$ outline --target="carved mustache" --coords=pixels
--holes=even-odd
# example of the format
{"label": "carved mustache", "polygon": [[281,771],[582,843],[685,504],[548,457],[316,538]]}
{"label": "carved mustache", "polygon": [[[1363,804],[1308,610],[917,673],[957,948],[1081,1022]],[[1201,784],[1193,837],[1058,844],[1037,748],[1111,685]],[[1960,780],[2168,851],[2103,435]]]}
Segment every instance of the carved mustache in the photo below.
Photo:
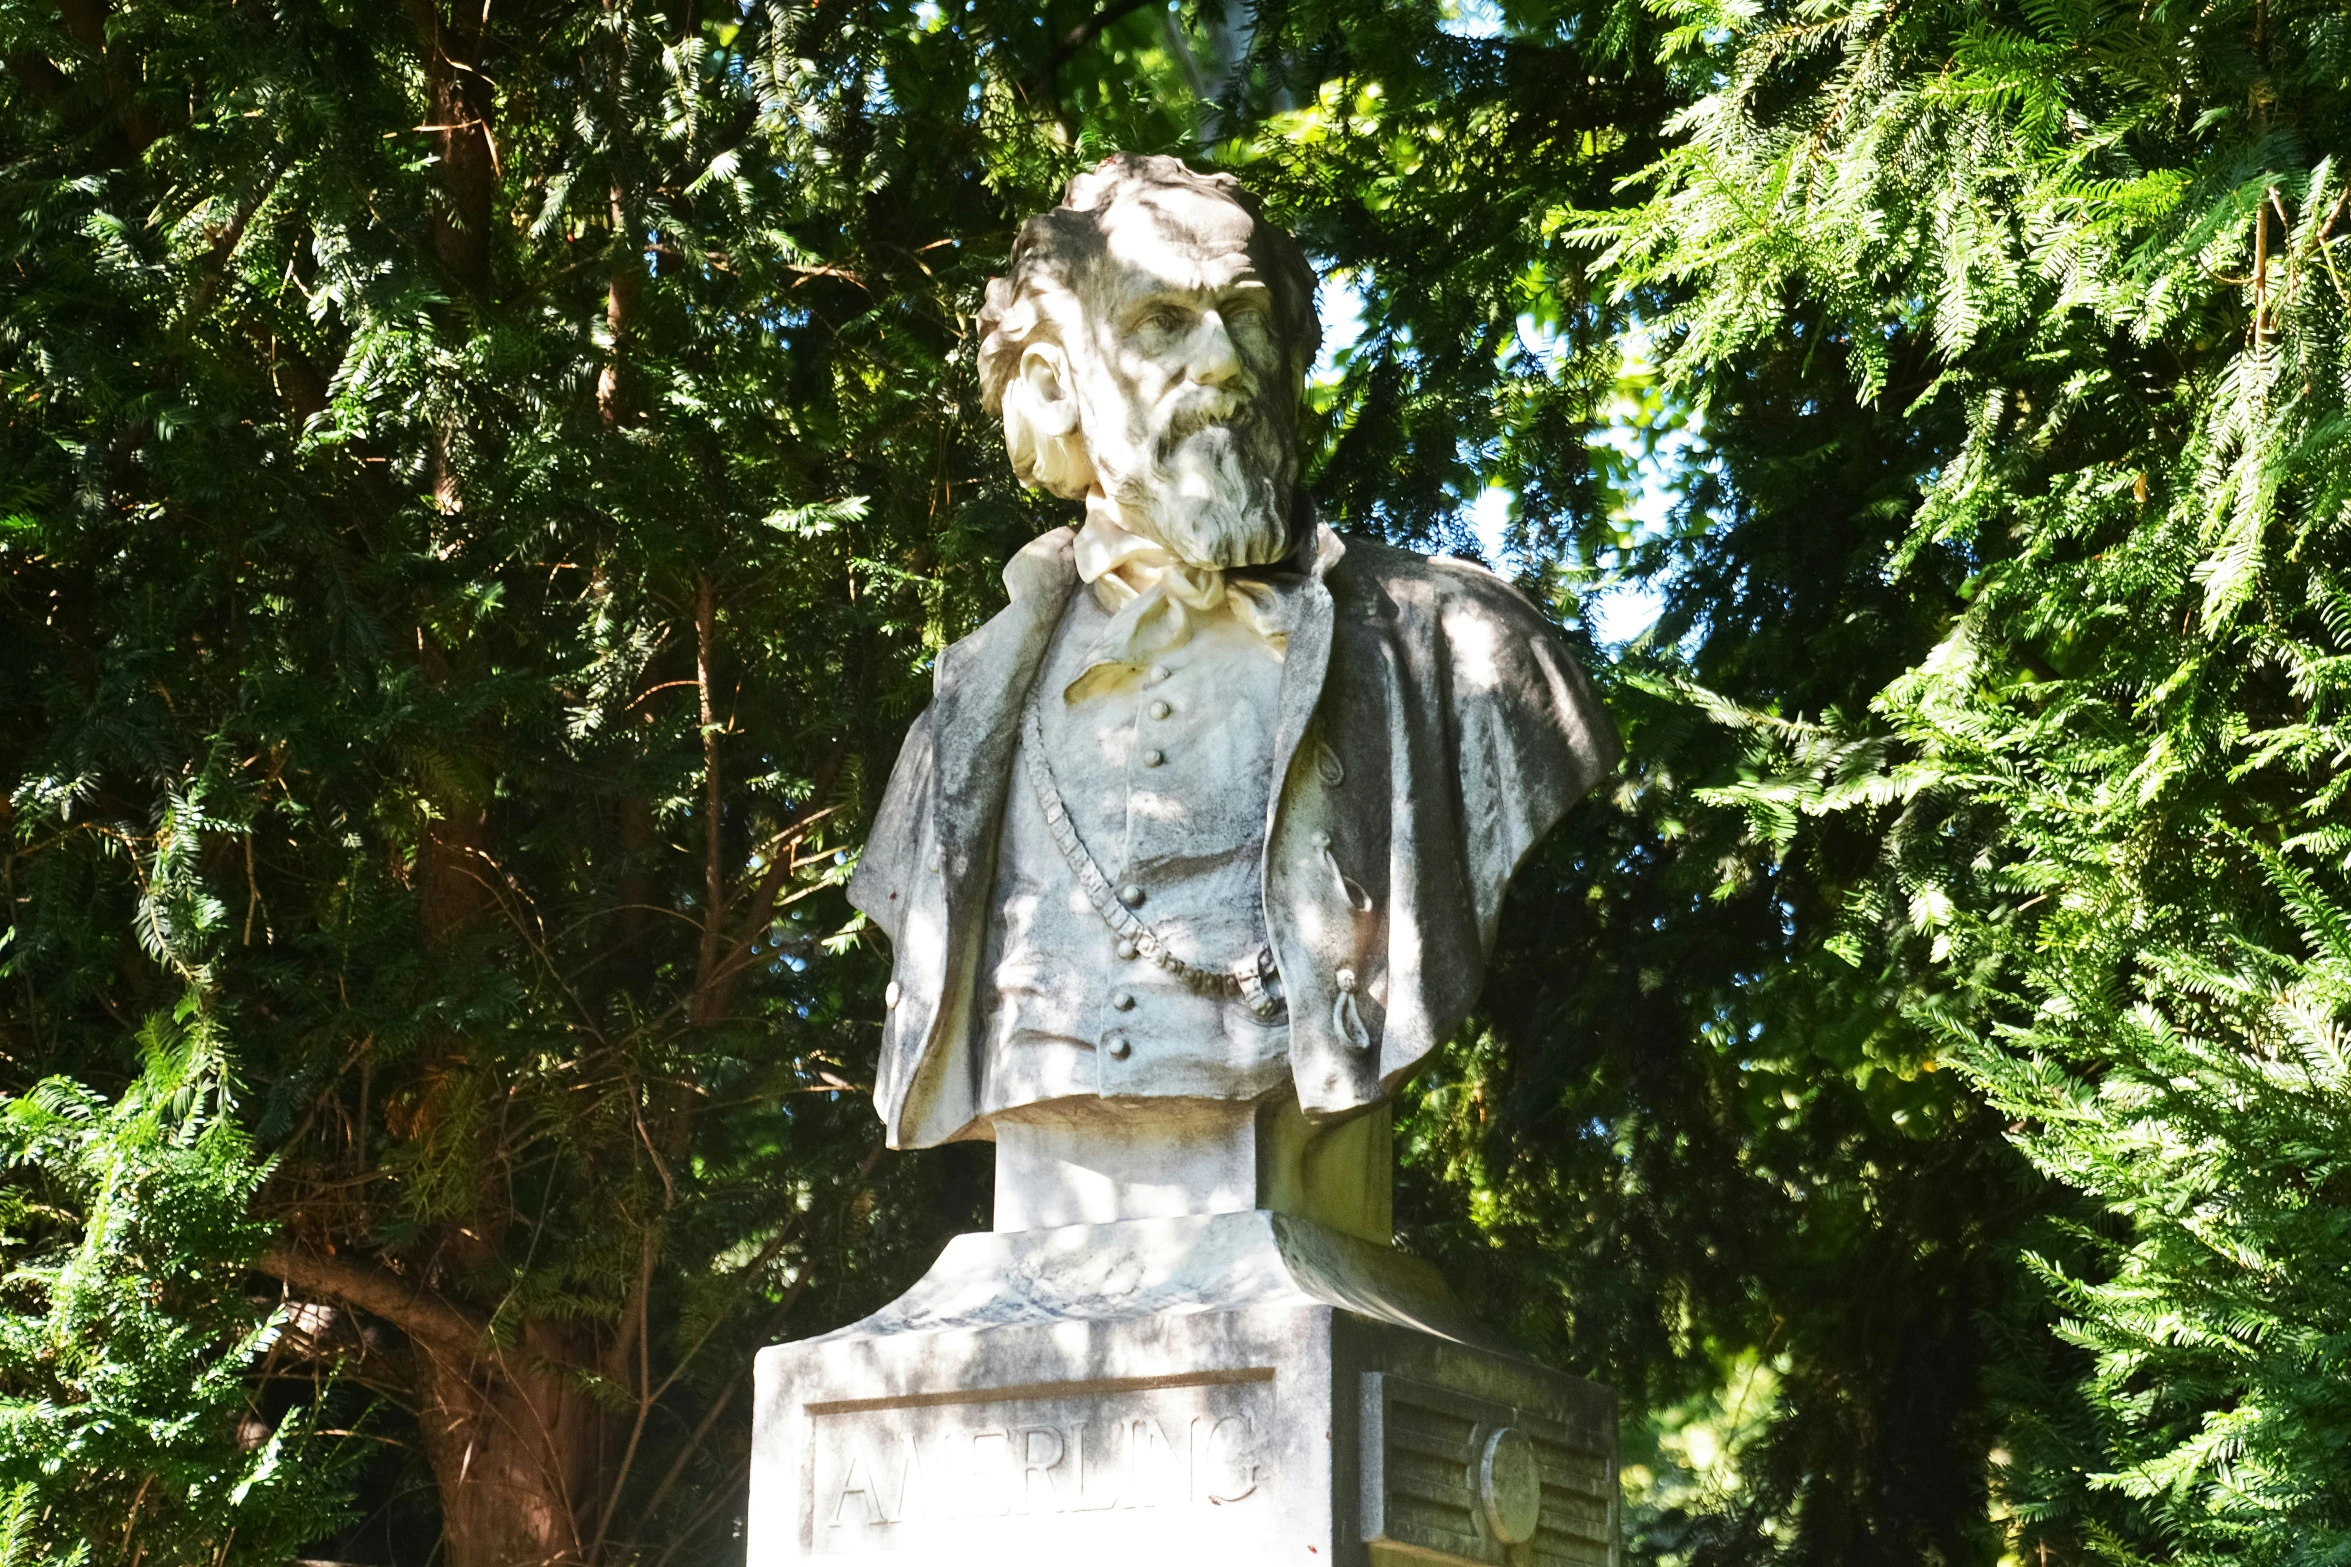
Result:
{"label": "carved mustache", "polygon": [[1253,411],[1251,400],[1244,392],[1228,387],[1204,387],[1182,393],[1169,411],[1162,429],[1162,441],[1170,446],[1176,444],[1213,425],[1239,423]]}

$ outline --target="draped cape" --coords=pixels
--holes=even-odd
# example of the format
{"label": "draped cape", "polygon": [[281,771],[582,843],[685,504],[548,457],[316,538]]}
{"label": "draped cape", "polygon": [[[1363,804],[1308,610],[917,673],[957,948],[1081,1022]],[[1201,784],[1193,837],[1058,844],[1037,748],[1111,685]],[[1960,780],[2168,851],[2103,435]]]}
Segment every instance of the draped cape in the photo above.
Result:
{"label": "draped cape", "polygon": [[[1621,751],[1615,727],[1553,627],[1507,582],[1475,566],[1348,540],[1318,525],[1311,562],[1292,582],[1262,877],[1266,928],[1289,1009],[1292,1076],[1302,1109],[1315,1119],[1342,1117],[1387,1097],[1466,1016],[1481,988],[1507,884],[1529,850],[1615,764]],[[1005,567],[1008,607],[937,657],[933,702],[908,731],[848,894],[892,942],[894,959],[875,1094],[891,1147],[916,1147],[991,1134],[979,1117],[979,963],[1023,701],[1078,578],[1070,528],[1036,538]]]}

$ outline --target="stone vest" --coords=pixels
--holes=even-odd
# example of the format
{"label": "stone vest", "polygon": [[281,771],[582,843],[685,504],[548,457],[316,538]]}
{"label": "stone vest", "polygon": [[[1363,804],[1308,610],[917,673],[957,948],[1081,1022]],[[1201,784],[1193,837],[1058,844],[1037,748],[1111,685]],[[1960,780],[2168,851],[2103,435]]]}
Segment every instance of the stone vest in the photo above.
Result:
{"label": "stone vest", "polygon": [[[1287,1018],[1275,983],[1246,995],[1203,985],[1205,975],[1273,973],[1262,902],[1262,856],[1272,788],[1281,656],[1272,644],[1225,615],[1204,617],[1188,640],[1144,666],[1097,671],[1080,696],[1066,696],[1110,617],[1088,588],[1073,592],[1028,697],[1037,721],[1018,744],[999,836],[978,988],[983,1115],[1067,1098],[1146,1096],[1253,1099],[1289,1081]],[[1059,831],[1102,876],[1090,893],[1047,812],[1056,803],[1066,818]],[[1140,922],[1191,975],[1152,960],[1127,919]],[[1097,899],[1115,899],[1116,930]]]}
{"label": "stone vest", "polygon": [[[1287,631],[1272,749],[1275,780],[1258,896],[1287,1009],[1290,1077],[1308,1118],[1346,1116],[1388,1095],[1466,1015],[1482,984],[1509,879],[1529,849],[1618,759],[1615,729],[1556,632],[1509,584],[1474,566],[1341,539],[1319,528],[1282,591]],[[988,979],[985,951],[1006,811],[1014,801],[1021,711],[1079,582],[1068,528],[1035,539],[1006,565],[1007,608],[937,657],[933,703],[908,732],[848,891],[893,946],[893,977],[886,991],[874,1095],[892,1147],[991,1135],[981,1104],[989,1056],[979,1029]]]}

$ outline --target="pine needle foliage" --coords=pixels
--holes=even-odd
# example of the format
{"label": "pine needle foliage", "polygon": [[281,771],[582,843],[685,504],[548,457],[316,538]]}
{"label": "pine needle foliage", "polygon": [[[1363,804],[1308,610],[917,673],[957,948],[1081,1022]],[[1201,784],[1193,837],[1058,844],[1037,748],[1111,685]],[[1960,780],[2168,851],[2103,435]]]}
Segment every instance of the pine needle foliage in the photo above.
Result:
{"label": "pine needle foliage", "polygon": [[183,1013],[147,1025],[140,1076],[110,1102],[68,1077],[42,1082],[0,1110],[0,1142],[14,1177],[0,1192],[0,1243],[7,1265],[0,1344],[0,1562],[86,1558],[89,1544],[142,1536],[163,1560],[212,1560],[242,1542],[256,1557],[285,1559],[328,1528],[342,1511],[355,1445],[323,1433],[319,1400],[292,1398],[266,1423],[251,1406],[249,1380],[289,1323],[285,1308],[243,1292],[247,1260],[269,1237],[252,1204],[268,1173],[236,1116],[235,1086],[207,1018]]}
{"label": "pine needle foliage", "polygon": [[[1487,1001],[1406,1117],[1402,1234],[1528,1346],[1627,1395],[1634,1558],[1712,1564],[2324,1559],[2339,1547],[2340,1136],[2343,636],[2343,19],[2324,8],[1544,3],[1181,5],[275,4],[0,0],[0,874],[0,1084],[12,1157],[0,1381],[23,1442],[0,1450],[0,1561],[351,1561],[687,1563],[737,1555],[750,1352],[885,1299],[985,1208],[973,1150],[883,1158],[865,1099],[884,968],[838,891],[935,651],[1000,603],[997,563],[1061,512],[1013,491],[972,376],[969,316],[1018,219],[1107,151],[1174,151],[1240,171],[1364,307],[1364,332],[1317,388],[1317,499],[1339,526],[1423,547],[1486,550],[1461,513],[1492,482],[1515,496],[1497,555],[1595,656],[1631,744],[1627,775],[1550,842],[1514,893]],[[1661,591],[1656,632],[1604,659],[1583,596],[1614,572]],[[1633,459],[1703,424],[1671,527],[1632,521]]]}
{"label": "pine needle foliage", "polygon": [[2339,157],[2351,128],[2351,20],[2338,5],[1944,5],[1672,6],[1670,47],[1706,85],[1639,206],[1595,225],[1622,286],[1670,289],[1670,369],[1701,398],[1722,396],[1759,354],[1802,357],[1781,397],[1897,410],[1923,437],[1880,568],[1895,583],[1960,563],[1934,644],[1860,710],[1744,714],[1752,777],[1711,797],[1746,810],[1756,840],[1786,848],[1833,820],[1875,832],[1881,869],[1854,889],[1841,946],[1854,963],[1901,976],[1904,1010],[1980,1088],[2034,1164],[2087,1201],[2028,1254],[2066,1351],[2018,1350],[2006,1364],[2007,1433],[1998,1474],[2015,1550],[2054,1561],[2318,1563],[2351,1560],[2351,1493],[2340,1464],[2351,1385],[2342,1356],[2351,1214],[2344,1164],[2345,933],[2351,929],[2344,688],[2351,530],[2351,225]]}
{"label": "pine needle foliage", "polygon": [[[1799,841],[1774,847],[1703,791],[1750,775],[1745,740],[1684,695],[1698,686],[1737,711],[1855,712],[1933,647],[1966,562],[1938,545],[1901,581],[1883,571],[1937,437],[1896,410],[1787,394],[1807,373],[1802,345],[1746,355],[1716,382],[1682,512],[1661,532],[1634,518],[1639,461],[1690,435],[1690,399],[1626,358],[1630,341],[1685,299],[1681,283],[1603,273],[1586,218],[1674,144],[1668,122],[1704,88],[1683,50],[1660,59],[1673,21],[1619,4],[1509,4],[1433,27],[1419,8],[1291,5],[1274,12],[1311,66],[1239,154],[1369,305],[1329,394],[1318,494],[1344,525],[1484,555],[1553,607],[1599,668],[1630,750],[1625,775],[1566,824],[1519,875],[1479,1016],[1415,1088],[1403,1135],[1400,1231],[1533,1351],[1614,1385],[1625,1397],[1629,1559],[1679,1564],[1992,1562],[2004,1543],[1988,1516],[1989,1394],[2013,1339],[2028,1353],[2043,1339],[2004,1256],[2039,1217],[2043,1187],[1902,1003],[1900,975],[1836,956],[1840,914],[1878,854],[1868,826],[1799,814]],[[1587,595],[1627,575],[1670,585],[1659,630],[1634,648],[1601,646]],[[1492,544],[1464,527],[1459,508],[1490,482],[1510,491],[1509,522]]]}
{"label": "pine needle foliage", "polygon": [[[1001,602],[997,565],[1047,520],[1011,483],[970,372],[969,315],[1019,216],[1047,203],[1084,152],[1027,101],[1059,39],[1028,9],[735,7],[674,4],[5,3],[0,30],[0,1081],[15,1155],[0,1380],[12,1418],[0,1488],[22,1562],[437,1561],[445,1566],[727,1559],[742,1502],[752,1352],[885,1300],[985,1209],[984,1161],[883,1159],[867,1096],[883,969],[839,897],[860,820],[927,690],[929,655]],[[164,1072],[153,1052],[200,1029],[204,1063]]]}

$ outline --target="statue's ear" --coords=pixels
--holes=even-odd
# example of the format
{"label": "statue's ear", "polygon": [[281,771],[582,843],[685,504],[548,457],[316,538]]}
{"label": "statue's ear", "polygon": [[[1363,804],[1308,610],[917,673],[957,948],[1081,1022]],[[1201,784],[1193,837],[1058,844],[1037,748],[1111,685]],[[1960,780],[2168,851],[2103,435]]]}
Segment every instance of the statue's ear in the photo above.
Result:
{"label": "statue's ear", "polygon": [[1067,357],[1061,345],[1041,341],[1024,347],[1019,364],[1003,393],[1002,410],[1007,447],[1017,476],[1026,484],[1041,487],[1066,498],[1083,497],[1095,476],[1079,421],[1079,407]]}
{"label": "statue's ear", "polygon": [[1023,411],[1039,439],[1054,439],[1070,435],[1078,426],[1078,408],[1066,353],[1058,344],[1045,342],[1029,344],[1023,351],[1017,372],[1019,391],[1026,406]]}

